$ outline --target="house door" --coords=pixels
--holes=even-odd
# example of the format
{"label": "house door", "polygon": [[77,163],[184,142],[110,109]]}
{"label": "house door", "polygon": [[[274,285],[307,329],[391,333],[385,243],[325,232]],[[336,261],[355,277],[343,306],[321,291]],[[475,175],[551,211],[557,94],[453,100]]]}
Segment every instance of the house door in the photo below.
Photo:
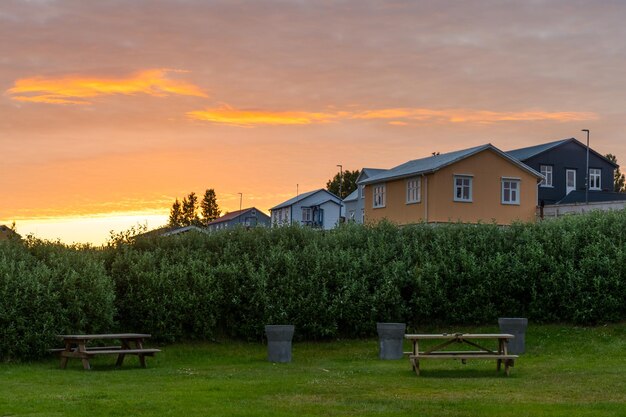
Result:
{"label": "house door", "polygon": [[566,194],[568,194],[576,189],[576,170],[572,169],[567,169],[566,172]]}

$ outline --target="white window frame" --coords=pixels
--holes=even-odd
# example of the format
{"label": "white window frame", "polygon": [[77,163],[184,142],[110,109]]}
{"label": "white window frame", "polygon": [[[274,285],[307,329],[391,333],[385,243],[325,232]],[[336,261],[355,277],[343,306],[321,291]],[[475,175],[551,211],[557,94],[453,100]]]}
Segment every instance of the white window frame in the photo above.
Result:
{"label": "white window frame", "polygon": [[[509,178],[503,177],[501,181],[501,203],[505,205],[520,205],[520,201],[521,181],[519,178]],[[506,196],[506,192],[508,189],[508,199]],[[515,187],[511,186],[515,183]]]}
{"label": "white window frame", "polygon": [[407,179],[406,184],[406,204],[411,204],[420,203],[421,199],[421,177],[415,177]]}
{"label": "white window frame", "polygon": [[543,176],[544,174],[544,178],[540,183],[540,187],[551,188],[553,188],[553,166],[551,165],[540,165],[540,171]]}
{"label": "white window frame", "polygon": [[601,190],[601,180],[602,170],[597,168],[590,168],[589,171],[589,189],[592,190]]}
{"label": "white window frame", "polygon": [[302,210],[302,222],[311,222],[312,220],[312,212],[311,208],[303,207]]}
{"label": "white window frame", "polygon": [[359,185],[359,197],[362,199],[366,198],[365,197],[365,185]]}
{"label": "white window frame", "polygon": [[[458,202],[473,202],[473,175],[455,174],[453,184],[454,188],[453,189],[453,201]],[[462,190],[466,188],[468,189],[468,195],[466,199],[463,195],[464,193]],[[459,186],[457,184],[457,180],[463,180],[464,183]],[[461,188],[461,197],[457,197],[457,191]],[[467,181],[467,184],[464,182]]]}
{"label": "white window frame", "polygon": [[386,205],[386,184],[377,184],[373,185],[373,208],[384,208]]}

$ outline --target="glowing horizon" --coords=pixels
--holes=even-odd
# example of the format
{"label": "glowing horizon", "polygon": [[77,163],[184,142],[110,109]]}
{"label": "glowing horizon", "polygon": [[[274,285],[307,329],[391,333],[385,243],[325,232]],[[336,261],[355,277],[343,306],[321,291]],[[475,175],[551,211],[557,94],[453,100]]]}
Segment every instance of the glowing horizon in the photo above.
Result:
{"label": "glowing horizon", "polygon": [[323,188],[341,163],[344,169],[387,168],[437,152],[447,152],[490,143],[505,151],[571,137],[582,138],[581,128],[591,130],[591,147],[600,153],[613,153],[623,165],[626,160],[624,133],[626,90],[621,89],[626,56],[618,53],[626,36],[626,3],[572,4],[539,0],[532,8],[524,4],[460,3],[452,7],[442,2],[348,1],[321,6],[313,2],[279,2],[260,0],[244,4],[219,0],[160,1],[136,0],[122,8],[116,2],[36,1],[0,1],[0,28],[2,60],[0,67],[0,223],[17,222],[18,230],[31,230],[54,240],[101,243],[111,229],[121,231],[146,217],[154,228],[166,218],[174,199],[213,188],[223,211],[239,209],[239,193],[243,194],[243,207],[254,206],[263,211],[302,192]]}

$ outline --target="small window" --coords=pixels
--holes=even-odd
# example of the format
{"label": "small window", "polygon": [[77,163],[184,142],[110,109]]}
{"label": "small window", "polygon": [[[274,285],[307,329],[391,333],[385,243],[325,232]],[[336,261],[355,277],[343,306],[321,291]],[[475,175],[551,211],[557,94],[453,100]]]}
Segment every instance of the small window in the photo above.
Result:
{"label": "small window", "polygon": [[311,208],[302,208],[302,222],[309,222],[312,220],[311,215]]}
{"label": "small window", "polygon": [[463,202],[472,202],[472,184],[473,178],[469,176],[465,176],[455,175],[454,178],[455,189],[454,190],[454,201]]}
{"label": "small window", "polygon": [[501,200],[502,204],[520,205],[520,180],[516,179],[502,179],[502,198]]}
{"label": "small window", "polygon": [[589,189],[592,190],[601,190],[601,169],[590,169],[589,172]]}
{"label": "small window", "polygon": [[382,185],[374,185],[373,188],[373,208],[380,208],[385,207],[386,202],[385,198],[385,194],[386,188],[385,184],[380,184]]}
{"label": "small window", "polygon": [[361,199],[365,198],[365,185],[359,185],[359,194]]}
{"label": "small window", "polygon": [[544,177],[540,183],[541,188],[542,187],[553,187],[553,166],[549,165],[540,165],[540,169],[541,173]]}
{"label": "small window", "polygon": [[420,202],[421,196],[421,182],[420,178],[413,178],[406,181],[406,204],[416,203]]}

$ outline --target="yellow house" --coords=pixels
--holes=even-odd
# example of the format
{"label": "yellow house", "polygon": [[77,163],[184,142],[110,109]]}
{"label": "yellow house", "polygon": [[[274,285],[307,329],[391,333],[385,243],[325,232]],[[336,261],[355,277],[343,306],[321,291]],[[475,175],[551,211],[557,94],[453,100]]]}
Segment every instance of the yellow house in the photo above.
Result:
{"label": "yellow house", "polygon": [[410,161],[360,182],[360,186],[364,187],[365,220],[369,223],[386,219],[398,224],[408,224],[422,222],[453,222],[510,224],[515,221],[535,221],[538,196],[538,183],[543,178],[541,174],[490,144]]}

